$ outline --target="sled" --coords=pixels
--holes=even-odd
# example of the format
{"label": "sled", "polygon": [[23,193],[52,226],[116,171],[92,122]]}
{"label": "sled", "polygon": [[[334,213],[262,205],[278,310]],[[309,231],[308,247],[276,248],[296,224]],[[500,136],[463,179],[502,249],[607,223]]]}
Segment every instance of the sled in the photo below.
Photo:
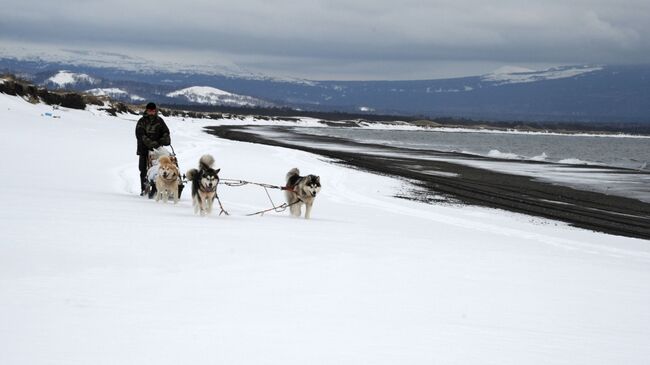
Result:
{"label": "sled", "polygon": [[[162,156],[166,156],[170,157],[171,161],[180,169],[176,155],[172,146],[170,146],[172,150],[171,154],[165,147],[160,147],[156,149],[149,152],[147,158],[147,171],[149,172],[154,165],[157,160]],[[145,185],[145,193],[149,199],[153,199],[157,193],[157,189],[154,181],[148,177]],[[180,173],[179,178],[178,194],[179,200],[185,185],[184,175]]]}

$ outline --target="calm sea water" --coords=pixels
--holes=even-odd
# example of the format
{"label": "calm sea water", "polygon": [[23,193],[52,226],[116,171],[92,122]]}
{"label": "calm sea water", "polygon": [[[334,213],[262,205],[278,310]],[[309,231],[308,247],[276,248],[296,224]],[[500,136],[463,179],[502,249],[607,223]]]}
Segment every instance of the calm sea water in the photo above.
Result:
{"label": "calm sea water", "polygon": [[460,152],[506,159],[535,160],[576,164],[592,164],[637,169],[647,162],[646,169],[650,169],[650,138],[601,136],[553,135],[498,133],[465,132],[410,131],[394,130],[377,130],[357,128],[296,128],[297,132],[350,139],[361,143],[376,143],[405,148]]}

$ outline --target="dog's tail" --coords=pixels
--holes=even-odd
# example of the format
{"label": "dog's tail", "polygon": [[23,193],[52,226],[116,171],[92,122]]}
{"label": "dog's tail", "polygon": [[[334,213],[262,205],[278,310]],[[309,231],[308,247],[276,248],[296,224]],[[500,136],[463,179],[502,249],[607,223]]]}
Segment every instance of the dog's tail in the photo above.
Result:
{"label": "dog's tail", "polygon": [[297,177],[295,176],[299,176],[300,173],[298,168],[292,168],[286,175],[286,180],[288,183],[291,179]]}
{"label": "dog's tail", "polygon": [[198,170],[196,169],[189,169],[186,173],[186,177],[188,181],[192,181],[197,175],[198,174]]}
{"label": "dog's tail", "polygon": [[160,165],[165,164],[172,164],[172,161],[170,157],[168,156],[160,156],[158,160]]}
{"label": "dog's tail", "polygon": [[204,154],[200,159],[199,164],[199,168],[202,169],[207,169],[211,168],[215,161],[213,156],[208,154]]}

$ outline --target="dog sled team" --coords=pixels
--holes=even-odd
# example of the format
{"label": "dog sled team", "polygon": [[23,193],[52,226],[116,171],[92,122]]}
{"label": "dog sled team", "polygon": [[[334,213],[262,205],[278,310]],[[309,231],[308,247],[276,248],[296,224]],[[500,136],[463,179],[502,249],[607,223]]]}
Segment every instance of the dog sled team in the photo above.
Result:
{"label": "dog sled team", "polygon": [[[137,122],[135,131],[137,142],[137,153],[139,157],[139,164],[141,187],[141,196],[147,196],[156,200],[166,202],[171,199],[176,204],[179,200],[184,187],[184,176],[191,185],[191,196],[195,214],[208,215],[212,213],[214,200],[218,200],[217,189],[220,182],[219,174],[220,170],[214,167],[215,160],[213,156],[206,154],[199,159],[198,168],[189,169],[183,177],[174,153],[170,153],[162,146],[171,146],[170,131],[158,113],[157,107],[153,102],[146,105],[145,115]],[[321,188],[320,177],[315,175],[300,176],[298,168],[293,168],[287,173],[284,186],[278,187],[285,192],[286,203],[282,207],[289,207],[292,216],[298,217],[302,216],[302,206],[305,205],[305,218],[309,220],[314,201]],[[264,184],[257,184],[266,188],[275,186]]]}

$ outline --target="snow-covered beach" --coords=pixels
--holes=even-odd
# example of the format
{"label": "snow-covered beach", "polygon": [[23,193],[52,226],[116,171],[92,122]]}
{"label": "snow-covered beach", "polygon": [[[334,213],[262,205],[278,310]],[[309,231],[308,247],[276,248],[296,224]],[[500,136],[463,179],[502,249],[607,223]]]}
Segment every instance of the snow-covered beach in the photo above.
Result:
{"label": "snow-covered beach", "polygon": [[[231,216],[195,217],[186,191],[178,205],[159,203],[137,196],[139,188],[134,131],[136,115],[111,116],[95,109],[81,111],[30,104],[20,98],[0,94],[0,148],[3,154],[0,224],[0,362],[8,364],[333,364],[624,364],[645,364],[650,356],[650,246],[646,240],[609,235],[571,227],[562,223],[498,210],[471,206],[431,205],[394,197],[409,188],[404,181],[341,166],[324,157],[298,150],[218,139],[202,129],[223,122],[166,117],[182,170],[194,167],[202,153],[214,154],[222,177],[280,184],[291,167],[322,176],[323,190],[315,203],[311,220],[289,218],[288,212],[249,217],[243,215],[269,206],[265,192],[255,187],[219,187],[219,195]],[[282,202],[282,194],[272,191],[272,199]],[[234,126],[246,121],[229,120]]]}

